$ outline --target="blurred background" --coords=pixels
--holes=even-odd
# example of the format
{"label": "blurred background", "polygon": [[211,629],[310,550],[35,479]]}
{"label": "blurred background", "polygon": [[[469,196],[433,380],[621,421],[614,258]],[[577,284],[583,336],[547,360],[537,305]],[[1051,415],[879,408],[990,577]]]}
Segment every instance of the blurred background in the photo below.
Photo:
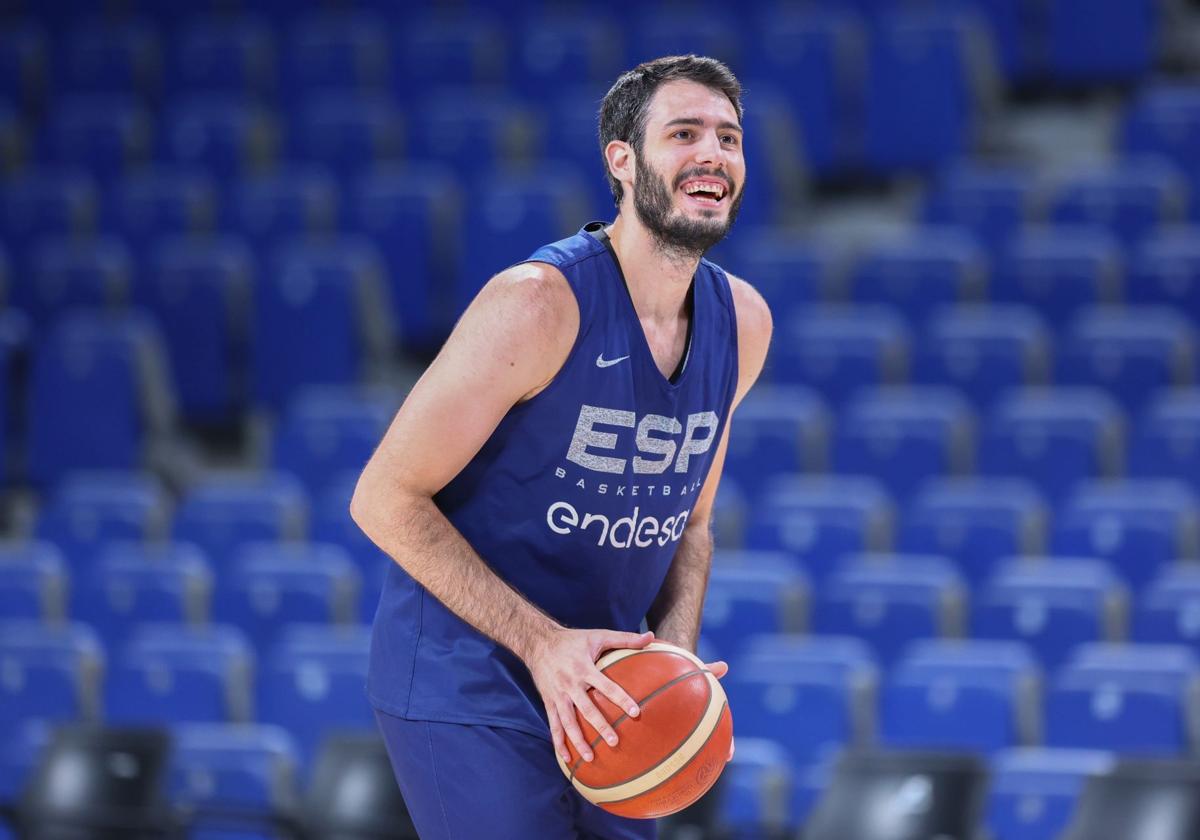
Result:
{"label": "blurred background", "polygon": [[870,0],[720,3],[326,2],[8,2],[0,13],[0,795],[27,824],[99,814],[112,826],[209,820],[191,836],[263,837],[237,820],[258,819],[313,836],[406,836],[362,689],[368,623],[387,562],[347,518],[351,487],[400,400],[488,276],[613,210],[596,141],[596,106],[617,74],[644,59],[686,51],[723,58],[745,84],[747,197],[733,235],[710,256],[761,289],[775,311],[776,337],[763,381],[738,412],[717,508],[717,550],[704,622],[704,651],[728,660],[738,751],[718,790],[663,837],[897,839],[986,836],[1002,840],[1182,840],[1200,835],[1200,613],[1200,388],[1200,3],[1183,0]]}

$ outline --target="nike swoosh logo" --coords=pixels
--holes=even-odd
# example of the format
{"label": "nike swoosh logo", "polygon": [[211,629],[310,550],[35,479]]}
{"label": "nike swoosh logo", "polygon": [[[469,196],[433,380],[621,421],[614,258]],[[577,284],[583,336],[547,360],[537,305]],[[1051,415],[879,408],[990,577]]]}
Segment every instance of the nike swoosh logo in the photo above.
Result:
{"label": "nike swoosh logo", "polygon": [[629,355],[627,355],[613,359],[605,359],[601,353],[596,360],[597,367],[606,368],[619,363],[629,358]]}

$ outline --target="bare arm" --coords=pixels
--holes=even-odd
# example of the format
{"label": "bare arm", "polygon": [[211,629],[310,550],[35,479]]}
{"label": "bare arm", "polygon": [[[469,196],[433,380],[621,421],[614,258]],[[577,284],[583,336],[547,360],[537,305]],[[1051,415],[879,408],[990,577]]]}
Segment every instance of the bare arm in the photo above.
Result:
{"label": "bare arm", "polygon": [[[693,650],[698,640],[703,606],[713,551],[711,528],[711,513],[726,454],[730,425],[727,421],[710,470],[696,505],[691,514],[669,571],[647,618],[649,625],[659,638]],[[770,312],[760,295],[744,281],[730,275],[738,322],[739,376],[732,409],[736,407],[757,379],[765,360],[772,329]],[[721,662],[713,669],[720,677],[727,670]]]}
{"label": "bare arm", "polygon": [[556,746],[564,753],[564,730],[585,758],[592,754],[577,724],[574,707],[614,744],[616,735],[585,692],[592,686],[635,715],[635,702],[593,665],[603,648],[643,646],[651,635],[563,628],[498,577],[439,510],[431,499],[473,458],[512,406],[543,389],[563,364],[578,331],[579,312],[572,293],[560,272],[543,264],[516,266],[492,279],[468,309],[443,348],[407,398],[359,478],[351,504],[350,514],[366,535],[454,613],[481,632],[513,651],[528,666],[546,705]]}

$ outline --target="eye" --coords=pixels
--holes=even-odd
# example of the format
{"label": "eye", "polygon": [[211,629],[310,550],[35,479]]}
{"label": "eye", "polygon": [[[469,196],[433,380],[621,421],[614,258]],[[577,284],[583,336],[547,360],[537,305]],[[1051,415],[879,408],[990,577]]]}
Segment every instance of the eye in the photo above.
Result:
{"label": "eye", "polygon": [[738,136],[730,134],[722,135],[722,142],[726,143],[730,145],[738,145]]}
{"label": "eye", "polygon": [[692,134],[689,129],[679,129],[672,135],[675,137],[681,139],[686,139],[690,138]]}

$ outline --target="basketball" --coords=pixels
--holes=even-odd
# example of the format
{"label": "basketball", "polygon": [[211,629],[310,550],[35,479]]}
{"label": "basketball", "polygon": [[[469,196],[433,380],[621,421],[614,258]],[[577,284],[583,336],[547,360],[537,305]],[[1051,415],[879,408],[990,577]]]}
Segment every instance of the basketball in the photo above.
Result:
{"label": "basketball", "polygon": [[642,649],[621,649],[608,652],[597,661],[598,668],[636,700],[641,713],[634,719],[593,689],[588,693],[618,734],[618,746],[610,747],[587,721],[577,715],[581,730],[592,746],[595,760],[585,763],[567,739],[571,761],[558,763],[575,788],[588,800],[610,812],[624,817],[653,818],[665,816],[687,808],[711,788],[721,773],[729,755],[732,736],[732,719],[725,693],[716,678],[695,655],[676,646],[655,642]]}

